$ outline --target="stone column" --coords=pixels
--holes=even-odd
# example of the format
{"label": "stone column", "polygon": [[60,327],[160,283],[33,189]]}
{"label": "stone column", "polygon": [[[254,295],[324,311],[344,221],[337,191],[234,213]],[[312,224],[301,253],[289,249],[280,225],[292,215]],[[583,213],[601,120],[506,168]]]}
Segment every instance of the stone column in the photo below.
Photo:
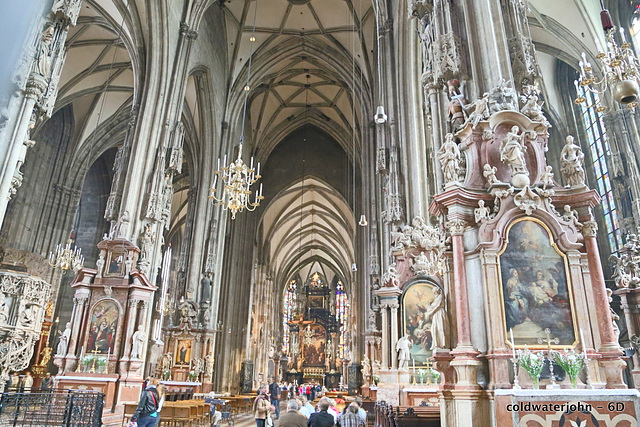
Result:
{"label": "stone column", "polygon": [[457,377],[456,387],[471,388],[478,388],[476,374],[480,363],[476,358],[479,353],[473,347],[471,341],[469,308],[463,235],[466,223],[463,219],[455,217],[448,221],[447,225],[451,234],[453,257],[454,288],[456,315],[457,345],[451,353],[455,357],[451,364],[456,369]]}
{"label": "stone column", "polygon": [[388,304],[391,310],[391,341],[392,363],[392,369],[398,369],[398,359],[395,354],[395,345],[398,340],[398,309],[399,305],[397,301]]}
{"label": "stone column", "polygon": [[[78,343],[85,315],[87,302],[89,297],[89,289],[80,289],[76,291],[74,299],[74,306],[71,320],[72,330],[67,350],[67,354],[65,357],[65,372],[75,369],[77,362],[78,356],[75,355],[78,348]],[[87,353],[89,349],[85,349],[85,353]]]}
{"label": "stone column", "polygon": [[619,345],[615,340],[611,315],[609,309],[609,304],[596,236],[597,232],[597,223],[593,220],[584,222],[582,232],[584,239],[592,285],[592,289],[598,323],[598,328],[601,340],[599,351],[600,356],[599,363],[605,375],[607,388],[627,388],[623,378],[623,371],[626,366],[625,362],[621,359],[622,351]]}
{"label": "stone column", "polygon": [[386,370],[389,369],[389,340],[388,309],[388,305],[385,303],[381,303],[382,325],[382,368]]}
{"label": "stone column", "polygon": [[126,324],[126,329],[123,335],[124,345],[122,346],[123,350],[122,351],[120,361],[128,361],[129,359],[132,344],[131,341],[132,334],[134,333],[136,326],[136,321],[138,309],[138,305],[141,301],[137,299],[130,299],[128,302],[128,310]]}

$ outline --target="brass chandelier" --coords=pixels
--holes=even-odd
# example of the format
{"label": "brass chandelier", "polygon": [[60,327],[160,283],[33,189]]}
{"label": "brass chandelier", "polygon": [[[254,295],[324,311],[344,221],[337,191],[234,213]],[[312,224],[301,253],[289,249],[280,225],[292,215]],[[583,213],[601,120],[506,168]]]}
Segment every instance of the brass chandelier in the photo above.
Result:
{"label": "brass chandelier", "polygon": [[[251,203],[251,186],[261,178],[260,171],[260,163],[257,164],[257,171],[253,168],[254,160],[252,156],[248,167],[242,160],[245,124],[250,84],[252,60],[254,50],[257,9],[257,0],[254,9],[254,19],[252,35],[249,40],[251,44],[246,84],[244,88],[245,93],[243,111],[241,133],[237,159],[227,166],[227,158],[226,153],[220,168],[220,158],[218,158],[214,181],[210,191],[209,198],[221,205],[223,209],[231,211],[231,219],[235,219],[236,214],[244,210],[253,211],[258,207],[263,199],[261,182],[259,190],[255,192],[255,200]],[[217,185],[219,176],[223,185],[221,196],[217,196]]]}
{"label": "brass chandelier", "polygon": [[[262,182],[260,185],[259,190],[255,192],[255,197],[254,202],[250,201],[252,192],[251,185],[261,178],[260,171],[260,163],[258,163],[257,172],[253,167],[253,157],[251,157],[251,163],[249,167],[244,163],[241,157],[242,153],[242,142],[239,147],[237,159],[229,164],[229,166],[226,165],[227,159],[226,154],[221,169],[219,158],[213,185],[211,191],[209,198],[213,199],[225,209],[231,211],[232,219],[235,219],[236,213],[241,212],[246,209],[248,211],[254,211],[260,204],[264,198],[262,195]],[[219,176],[223,184],[223,191],[220,197],[216,196],[218,178]]]}
{"label": "brass chandelier", "polygon": [[[600,104],[601,97],[609,88],[614,99],[618,102],[632,109],[638,106],[638,98],[640,91],[640,63],[633,50],[631,44],[626,40],[624,27],[619,29],[621,44],[617,43],[615,36],[616,32],[609,11],[603,8],[601,12],[601,22],[606,35],[606,48],[603,48],[597,38],[595,40],[598,51],[596,57],[601,63],[603,75],[598,78],[594,73],[592,65],[587,61],[586,54],[582,53],[583,60],[579,62],[581,71],[579,81],[576,85],[596,95],[593,105],[587,105],[587,108],[595,107],[597,112],[602,112],[607,109]],[[578,96],[575,101],[576,104],[586,104],[587,100],[578,92]]]}
{"label": "brass chandelier", "polygon": [[48,259],[49,265],[55,268],[61,268],[65,272],[72,269],[75,272],[79,271],[83,266],[84,262],[84,257],[81,253],[81,249],[72,244],[72,240],[70,238],[64,247],[60,244],[56,245],[55,253],[51,251]]}

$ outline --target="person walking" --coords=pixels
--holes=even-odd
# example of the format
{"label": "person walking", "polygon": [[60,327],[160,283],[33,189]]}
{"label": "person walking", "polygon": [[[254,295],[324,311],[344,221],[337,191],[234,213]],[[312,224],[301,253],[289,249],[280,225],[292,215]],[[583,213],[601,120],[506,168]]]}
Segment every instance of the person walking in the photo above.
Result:
{"label": "person walking", "polygon": [[268,394],[268,387],[266,384],[262,384],[259,389],[259,394],[254,401],[253,409],[254,411],[254,416],[256,423],[256,427],[265,427],[270,405]]}
{"label": "person walking", "polygon": [[287,402],[287,412],[281,416],[276,424],[276,427],[307,427],[307,417],[304,415],[298,412],[299,408],[298,402],[294,399],[292,399]]}
{"label": "person walking", "polygon": [[137,425],[139,427],[156,427],[158,420],[158,412],[160,408],[160,398],[157,389],[158,380],[151,379],[146,387],[142,392],[140,400],[136,409],[130,420],[129,426]]}
{"label": "person walking", "polygon": [[278,419],[280,415],[279,403],[281,395],[281,389],[279,385],[276,381],[275,377],[272,377],[272,382],[269,386],[270,400],[271,405],[275,406],[275,418]]}

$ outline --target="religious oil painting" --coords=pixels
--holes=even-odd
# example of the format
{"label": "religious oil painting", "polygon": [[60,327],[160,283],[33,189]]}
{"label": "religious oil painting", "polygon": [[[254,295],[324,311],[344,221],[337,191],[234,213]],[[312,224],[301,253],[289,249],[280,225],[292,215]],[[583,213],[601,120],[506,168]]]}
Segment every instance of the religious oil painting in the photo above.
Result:
{"label": "religious oil painting", "polygon": [[303,341],[304,345],[303,349],[304,361],[304,366],[323,366],[325,362],[326,340],[326,333],[324,327],[318,324],[310,324],[305,327],[303,331]]}
{"label": "religious oil painting", "polygon": [[118,324],[119,316],[119,308],[117,302],[111,299],[104,299],[96,304],[92,310],[87,345],[85,353],[102,354],[114,354],[114,346]]}
{"label": "religious oil painting", "polygon": [[430,305],[435,301],[434,285],[423,283],[416,283],[407,289],[403,297],[403,310],[404,330],[408,333],[413,344],[410,351],[411,357],[416,365],[423,366],[432,355],[432,343],[433,339],[431,331],[432,321],[430,314]]}
{"label": "religious oil painting", "polygon": [[107,269],[106,276],[122,276],[124,273],[124,263],[126,254],[124,253],[111,252],[109,255],[108,267]]}
{"label": "religious oil painting", "polygon": [[538,222],[531,220],[521,220],[514,223],[508,231],[508,241],[499,258],[503,304],[503,312],[507,337],[512,329],[516,347],[522,347],[526,344],[530,347],[545,346],[538,339],[546,339],[545,329],[550,329],[550,338],[560,340],[556,344],[561,347],[571,346],[575,340],[571,290],[568,282],[565,258],[556,248],[552,241],[548,229]]}
{"label": "religious oil painting", "polygon": [[175,361],[174,365],[179,366],[188,366],[191,360],[192,340],[183,339],[176,341],[176,346],[174,359]]}

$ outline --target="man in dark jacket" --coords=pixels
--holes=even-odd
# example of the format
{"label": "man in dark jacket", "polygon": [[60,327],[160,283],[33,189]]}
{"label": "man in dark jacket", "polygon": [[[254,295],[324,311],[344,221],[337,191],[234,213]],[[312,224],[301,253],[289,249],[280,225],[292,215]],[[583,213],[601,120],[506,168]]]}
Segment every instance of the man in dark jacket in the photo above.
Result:
{"label": "man in dark jacket", "polygon": [[330,400],[324,396],[320,401],[318,405],[320,410],[319,412],[312,413],[307,423],[308,427],[334,427],[334,417],[327,412],[330,406]]}
{"label": "man in dark jacket", "polygon": [[280,386],[279,386],[274,377],[273,376],[272,382],[269,386],[270,400],[271,405],[275,406],[275,414],[277,420],[280,415],[279,400],[280,400],[281,392]]}
{"label": "man in dark jacket", "polygon": [[281,416],[276,424],[277,427],[306,427],[307,423],[307,418],[303,415],[301,413],[297,412],[299,408],[297,401],[294,399],[290,399],[287,404],[287,412]]}

